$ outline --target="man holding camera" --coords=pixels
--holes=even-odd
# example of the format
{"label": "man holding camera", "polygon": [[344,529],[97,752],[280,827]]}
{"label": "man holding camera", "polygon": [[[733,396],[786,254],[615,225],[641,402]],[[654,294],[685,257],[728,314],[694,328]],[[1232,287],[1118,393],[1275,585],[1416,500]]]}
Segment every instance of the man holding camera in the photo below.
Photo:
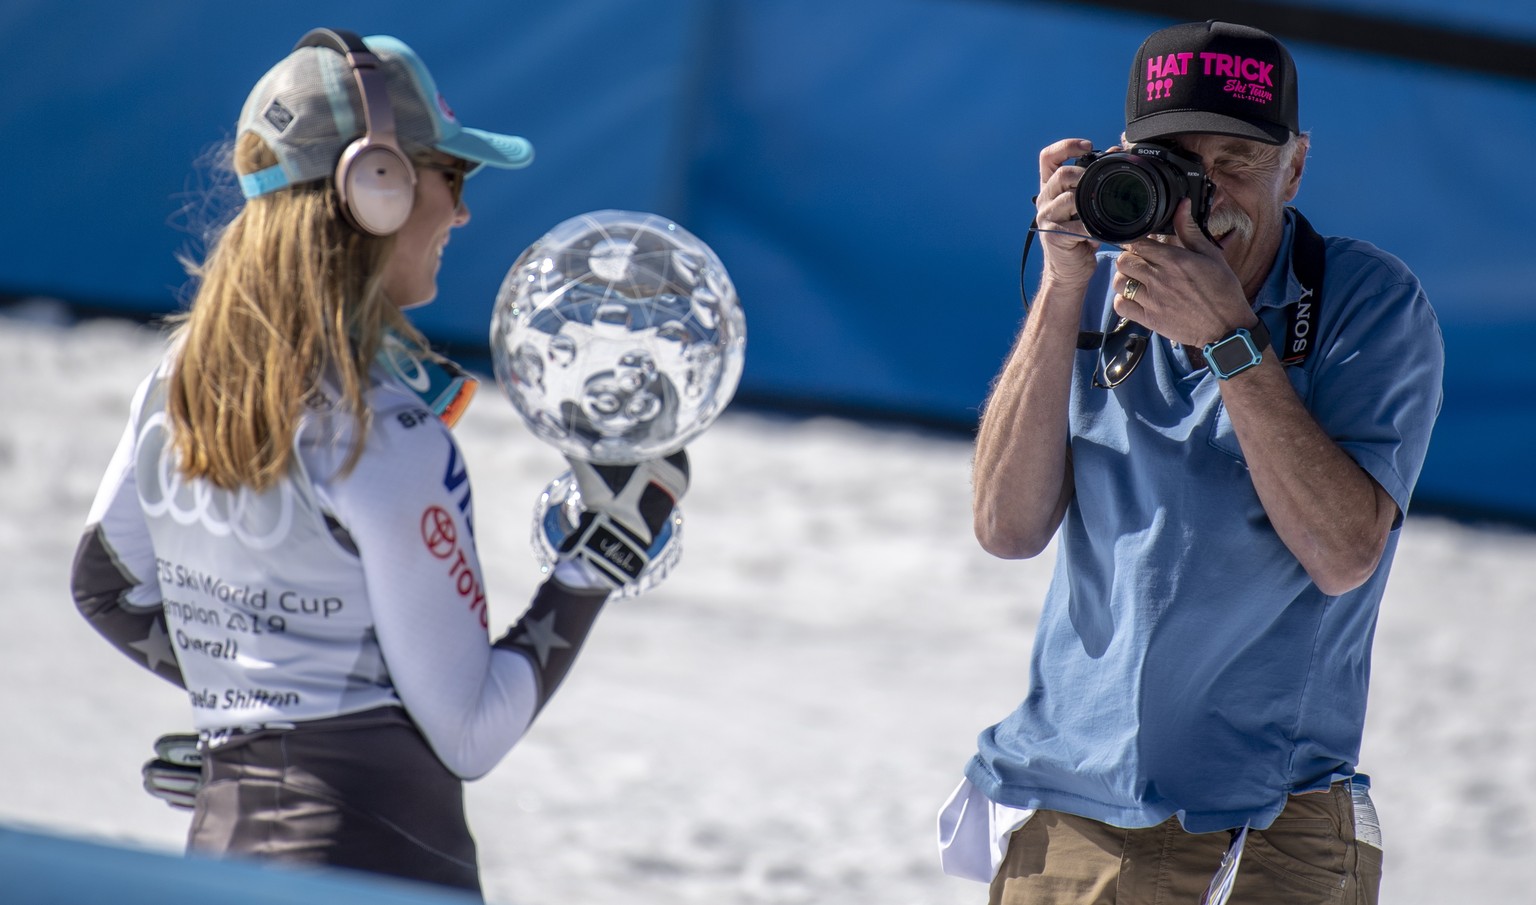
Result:
{"label": "man holding camera", "polygon": [[1360,240],[1318,236],[1293,208],[1310,144],[1299,128],[1295,66],[1287,50],[1269,33],[1211,21],[1176,26],[1151,34],[1135,55],[1127,97],[1126,149],[1095,156],[1086,140],[1060,140],[1041,151],[1037,225],[1044,257],[1041,283],[983,414],[974,461],[974,529],[985,550],[1004,558],[1032,557],[1058,538],[1054,575],[1035,638],[1028,695],[1016,711],[986,731],[939,823],[946,872],[990,881],[993,903],[1312,902],[1376,902],[1382,843],[1358,761],[1375,615],[1440,402],[1444,344],[1418,280],[1399,260]]}

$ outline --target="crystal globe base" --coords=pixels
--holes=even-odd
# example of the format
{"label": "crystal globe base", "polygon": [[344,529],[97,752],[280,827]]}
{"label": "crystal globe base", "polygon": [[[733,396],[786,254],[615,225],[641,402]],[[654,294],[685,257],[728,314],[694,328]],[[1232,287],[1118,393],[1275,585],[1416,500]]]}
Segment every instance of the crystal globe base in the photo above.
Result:
{"label": "crystal globe base", "polygon": [[[548,576],[558,564],[558,551],[575,530],[585,510],[581,504],[581,495],[572,472],[566,471],[549,484],[536,500],[532,518],[531,545],[542,574]],[[614,593],[621,597],[636,597],[656,587],[666,579],[681,557],[683,518],[680,507],[674,507],[670,518],[647,552],[648,564],[636,579]]]}

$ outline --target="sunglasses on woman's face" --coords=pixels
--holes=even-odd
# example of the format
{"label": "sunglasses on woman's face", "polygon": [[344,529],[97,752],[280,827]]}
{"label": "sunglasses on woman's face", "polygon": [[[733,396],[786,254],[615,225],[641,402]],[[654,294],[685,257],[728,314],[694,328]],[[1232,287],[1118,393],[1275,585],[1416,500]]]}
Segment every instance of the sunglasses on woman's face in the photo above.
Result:
{"label": "sunglasses on woman's face", "polygon": [[453,203],[456,209],[462,202],[464,188],[467,177],[473,166],[469,161],[455,158],[451,160],[420,160],[416,162],[418,167],[443,173],[448,182]]}

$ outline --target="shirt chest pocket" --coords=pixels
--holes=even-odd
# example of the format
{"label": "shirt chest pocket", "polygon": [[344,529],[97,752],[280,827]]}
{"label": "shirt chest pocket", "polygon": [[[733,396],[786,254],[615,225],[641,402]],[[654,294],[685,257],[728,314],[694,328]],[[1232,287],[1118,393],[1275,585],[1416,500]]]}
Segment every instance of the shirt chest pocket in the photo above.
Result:
{"label": "shirt chest pocket", "polygon": [[[1215,416],[1212,420],[1208,439],[1211,446],[1245,465],[1246,461],[1228,410],[1224,402],[1217,401]],[[1293,388],[1304,405],[1310,409],[1311,374],[1303,366],[1286,368],[1286,373]]]}

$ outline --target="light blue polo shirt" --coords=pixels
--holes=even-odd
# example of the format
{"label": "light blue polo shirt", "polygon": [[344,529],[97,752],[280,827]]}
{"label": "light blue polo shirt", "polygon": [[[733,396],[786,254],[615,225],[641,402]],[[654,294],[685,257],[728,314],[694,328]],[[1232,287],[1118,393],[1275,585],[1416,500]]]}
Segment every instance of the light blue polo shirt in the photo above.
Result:
{"label": "light blue polo shirt", "polygon": [[[983,733],[965,774],[989,799],[1010,807],[1062,810],[1121,827],[1151,827],[1176,814],[1190,833],[1271,824],[1290,793],[1317,789],[1355,770],[1364,721],[1373,631],[1401,525],[1394,526],[1377,572],[1359,588],[1335,598],[1322,594],[1273,530],[1254,489],[1216,378],[1163,337],[1155,337],[1138,369],[1113,391],[1091,385],[1097,352],[1079,352],[1069,408],[1075,493],[1060,529],[1055,571],[1036,634],[1028,695],[1017,711]],[[1287,370],[1292,384],[1321,427],[1406,510],[1442,400],[1443,343],[1438,322],[1417,279],[1398,259],[1363,241],[1326,238],[1326,274],[1311,358]],[[1286,305],[1303,293],[1290,264],[1295,215],[1287,213],[1286,237],[1255,306],[1278,346],[1287,339]],[[1113,253],[1102,255],[1085,307],[1084,330],[1112,326]]]}

